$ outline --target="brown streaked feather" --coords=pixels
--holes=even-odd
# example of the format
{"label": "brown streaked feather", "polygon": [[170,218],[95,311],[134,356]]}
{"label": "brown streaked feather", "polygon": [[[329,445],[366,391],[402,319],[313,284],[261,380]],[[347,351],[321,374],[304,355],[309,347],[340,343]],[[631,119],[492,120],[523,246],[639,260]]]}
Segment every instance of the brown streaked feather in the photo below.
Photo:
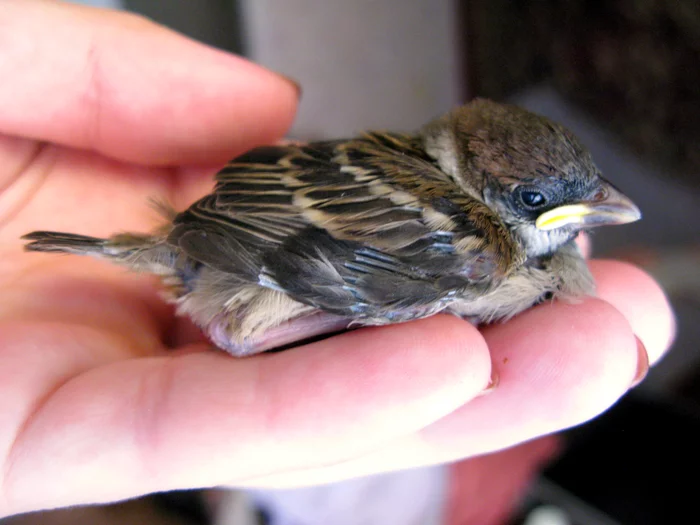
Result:
{"label": "brown streaked feather", "polygon": [[352,140],[258,148],[234,160],[217,175],[215,193],[201,199],[176,218],[168,240],[195,260],[224,272],[238,273],[244,282],[281,289],[299,301],[342,315],[379,320],[391,310],[392,317],[418,318],[445,307],[456,290],[467,296],[478,293],[502,280],[518,262],[514,240],[495,214],[479,201],[463,194],[423,150],[417,137],[399,134],[373,132]]}

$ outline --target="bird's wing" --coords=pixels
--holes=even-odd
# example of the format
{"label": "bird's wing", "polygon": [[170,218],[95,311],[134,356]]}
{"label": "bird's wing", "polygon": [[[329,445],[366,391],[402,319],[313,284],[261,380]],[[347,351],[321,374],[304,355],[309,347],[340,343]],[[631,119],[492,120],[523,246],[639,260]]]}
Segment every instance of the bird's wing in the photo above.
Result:
{"label": "bird's wing", "polygon": [[[256,282],[261,269],[263,254],[277,248],[289,238],[298,235],[311,224],[295,207],[293,183],[303,163],[312,161],[312,157],[306,155],[296,146],[261,146],[233,160],[216,175],[216,185],[214,191],[196,202],[174,219],[174,226],[168,237],[168,241],[177,246],[191,258],[228,273],[239,274],[250,282]],[[313,159],[315,166],[327,166],[319,152],[319,158]]]}
{"label": "bird's wing", "polygon": [[463,194],[424,152],[416,138],[400,134],[372,133],[353,140],[258,148],[234,160],[218,174],[215,191],[178,216],[169,239],[192,258],[225,271],[244,275],[252,282],[264,281],[303,301],[329,310],[345,312],[358,303],[404,305],[433,301],[457,289],[488,283],[505,275],[514,261],[514,246],[507,230],[485,205]]}
{"label": "bird's wing", "polygon": [[337,238],[360,242],[398,256],[408,256],[419,253],[445,251],[466,258],[489,259],[495,271],[506,270],[514,253],[510,234],[495,214],[485,205],[460,191],[448,175],[441,171],[427,155],[415,136],[376,132],[367,134],[359,139],[335,143],[334,170],[328,173],[308,171],[299,174],[296,180],[302,183],[295,193],[295,203],[313,224],[330,232]]}

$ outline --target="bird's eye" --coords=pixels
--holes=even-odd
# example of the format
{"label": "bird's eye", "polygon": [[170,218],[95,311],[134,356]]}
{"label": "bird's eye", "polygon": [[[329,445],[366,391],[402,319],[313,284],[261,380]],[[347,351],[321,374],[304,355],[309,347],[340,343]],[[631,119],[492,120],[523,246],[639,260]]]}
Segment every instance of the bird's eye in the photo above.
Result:
{"label": "bird's eye", "polygon": [[543,194],[539,192],[531,190],[524,190],[520,192],[520,198],[523,204],[530,208],[538,208],[546,204],[546,200]]}

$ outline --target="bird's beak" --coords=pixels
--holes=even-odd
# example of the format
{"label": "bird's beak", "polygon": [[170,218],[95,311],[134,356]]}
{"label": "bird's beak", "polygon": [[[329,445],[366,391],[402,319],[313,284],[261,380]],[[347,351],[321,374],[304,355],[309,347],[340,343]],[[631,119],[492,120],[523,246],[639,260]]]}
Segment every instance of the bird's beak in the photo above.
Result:
{"label": "bird's beak", "polygon": [[603,192],[599,192],[600,197],[575,204],[557,207],[542,214],[536,220],[536,228],[546,231],[569,225],[578,225],[583,228],[606,225],[616,225],[634,222],[641,218],[641,212],[633,202],[610,184],[605,183]]}

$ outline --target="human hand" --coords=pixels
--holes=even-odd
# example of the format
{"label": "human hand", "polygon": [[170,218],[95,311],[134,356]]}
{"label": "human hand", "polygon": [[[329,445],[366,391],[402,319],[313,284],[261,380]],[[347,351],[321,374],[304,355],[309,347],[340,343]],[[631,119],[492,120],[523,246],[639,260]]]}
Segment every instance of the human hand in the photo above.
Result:
{"label": "human hand", "polygon": [[[628,389],[639,367],[636,335],[645,345],[652,363],[659,359],[672,338],[673,321],[664,295],[649,277],[627,264],[593,261],[601,297],[576,305],[548,304],[481,332],[454,317],[439,316],[407,324],[359,330],[282,353],[235,360],[188,335],[188,325],[159,300],[153,279],[130,274],[93,260],[21,254],[19,237],[30,230],[49,228],[102,236],[117,230],[145,230],[156,224],[145,198],[163,196],[181,208],[211,187],[211,175],[224,161],[253,146],[278,139],[289,126],[297,103],[293,85],[245,61],[204,47],[133,16],[49,2],[7,0],[0,5],[0,189],[0,364],[0,515],[51,507],[111,501],[156,491],[227,484],[242,486],[300,485],[466,457],[504,448],[581,422],[600,413]],[[480,396],[493,372],[499,383],[488,395]]]}

